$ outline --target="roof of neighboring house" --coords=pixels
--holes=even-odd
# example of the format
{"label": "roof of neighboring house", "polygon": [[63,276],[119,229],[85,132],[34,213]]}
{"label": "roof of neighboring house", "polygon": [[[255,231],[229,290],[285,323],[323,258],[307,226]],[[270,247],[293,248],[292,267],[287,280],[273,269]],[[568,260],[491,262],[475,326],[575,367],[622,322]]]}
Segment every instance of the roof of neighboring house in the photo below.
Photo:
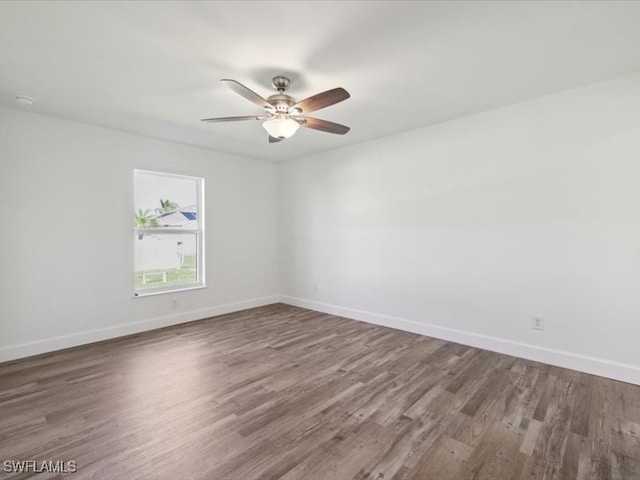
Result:
{"label": "roof of neighboring house", "polygon": [[165,227],[179,227],[192,226],[197,220],[196,205],[191,205],[186,207],[182,207],[175,211],[163,213],[158,218],[161,225]]}

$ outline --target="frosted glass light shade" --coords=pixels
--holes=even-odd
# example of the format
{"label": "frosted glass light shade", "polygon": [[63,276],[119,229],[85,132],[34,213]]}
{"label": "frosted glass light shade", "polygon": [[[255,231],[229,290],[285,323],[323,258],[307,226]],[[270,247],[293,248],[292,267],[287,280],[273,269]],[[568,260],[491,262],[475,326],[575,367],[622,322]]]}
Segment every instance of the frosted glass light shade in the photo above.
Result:
{"label": "frosted glass light shade", "polygon": [[298,122],[290,118],[276,118],[267,120],[263,123],[263,127],[266,129],[270,136],[277,138],[288,138],[295,134],[300,126]]}

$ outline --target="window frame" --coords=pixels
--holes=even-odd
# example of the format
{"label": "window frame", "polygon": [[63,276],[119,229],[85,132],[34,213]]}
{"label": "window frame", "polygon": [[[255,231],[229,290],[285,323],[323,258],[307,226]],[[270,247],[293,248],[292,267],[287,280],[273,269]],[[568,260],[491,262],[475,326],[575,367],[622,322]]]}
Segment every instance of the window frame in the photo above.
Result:
{"label": "window frame", "polygon": [[[133,207],[135,212],[135,198],[136,178],[138,174],[162,177],[191,180],[195,182],[196,188],[196,216],[197,224],[196,228],[186,230],[182,228],[161,227],[151,228],[139,228],[133,227],[133,297],[136,298],[206,288],[205,261],[205,224],[204,201],[205,179],[200,177],[141,169],[133,169]],[[185,234],[193,234],[196,238],[196,282],[187,284],[166,286],[140,290],[136,289],[136,253],[135,242],[138,241],[138,235],[149,235],[158,234],[162,235]]]}

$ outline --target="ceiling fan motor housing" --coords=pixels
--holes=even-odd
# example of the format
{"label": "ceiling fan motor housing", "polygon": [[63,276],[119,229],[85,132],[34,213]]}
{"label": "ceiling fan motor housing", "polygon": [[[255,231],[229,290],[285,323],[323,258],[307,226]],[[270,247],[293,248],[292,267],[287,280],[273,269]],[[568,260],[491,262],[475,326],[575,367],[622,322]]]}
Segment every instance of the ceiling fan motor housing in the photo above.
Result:
{"label": "ceiling fan motor housing", "polygon": [[291,83],[289,78],[280,75],[273,77],[272,82],[273,86],[278,90],[278,93],[271,96],[266,100],[274,107],[278,113],[285,113],[289,112],[290,107],[296,103],[292,97],[284,93]]}
{"label": "ceiling fan motor housing", "polygon": [[296,103],[294,99],[290,96],[283,93],[280,93],[269,96],[267,100],[276,110],[279,113],[287,113],[291,107]]}

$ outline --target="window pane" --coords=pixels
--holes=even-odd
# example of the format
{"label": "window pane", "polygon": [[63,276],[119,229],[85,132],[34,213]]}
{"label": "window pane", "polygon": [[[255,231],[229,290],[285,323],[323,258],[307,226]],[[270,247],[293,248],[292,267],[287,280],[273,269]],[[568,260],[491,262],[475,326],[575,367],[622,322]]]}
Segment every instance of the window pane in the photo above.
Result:
{"label": "window pane", "polygon": [[187,177],[164,175],[151,172],[143,172],[137,171],[135,177],[134,208],[134,220],[135,228],[141,229],[148,228],[160,228],[165,227],[191,229],[198,229],[198,179]]}
{"label": "window pane", "polygon": [[198,283],[197,264],[197,234],[153,234],[137,235],[135,241],[135,261],[136,291],[169,287],[182,286]]}

